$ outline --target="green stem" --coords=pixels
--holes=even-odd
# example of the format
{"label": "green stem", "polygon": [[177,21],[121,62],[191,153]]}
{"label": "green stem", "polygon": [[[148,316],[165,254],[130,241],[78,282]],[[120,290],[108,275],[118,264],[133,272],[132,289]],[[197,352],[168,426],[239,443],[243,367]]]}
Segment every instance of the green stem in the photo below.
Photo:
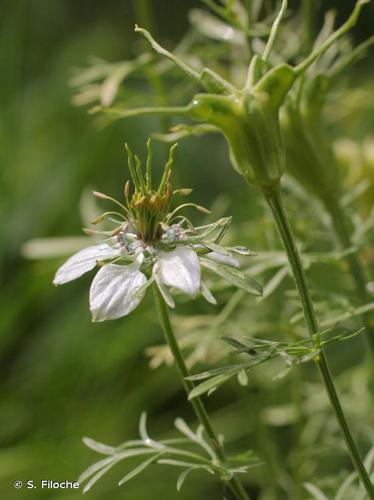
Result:
{"label": "green stem", "polygon": [[[188,380],[190,374],[180,350],[171,325],[167,307],[155,282],[152,286],[162,328],[165,336],[166,341],[172,353],[180,375],[182,383],[188,395],[194,387],[193,381]],[[209,416],[201,399],[198,396],[190,401],[196,415],[204,429],[209,439],[210,443],[222,465],[226,465],[226,458],[225,453],[213,428]],[[238,500],[250,500],[241,483],[237,477],[233,476],[228,482],[228,484]]]}
{"label": "green stem", "polygon": [[245,2],[245,6],[247,13],[247,25],[244,29],[246,38],[246,44],[248,55],[248,60],[250,61],[253,55],[252,38],[251,32],[253,23],[253,14],[252,9],[253,5],[252,4],[252,0],[246,0]]}
{"label": "green stem", "polygon": [[[352,246],[350,225],[344,210],[340,205],[338,200],[333,198],[326,201],[325,205],[331,217],[332,223],[337,237],[342,248],[348,248]],[[354,253],[347,256],[346,259],[349,265],[352,276],[355,284],[356,292],[358,299],[362,305],[370,302],[370,297],[366,288],[366,280],[364,271],[358,255]],[[374,354],[374,328],[370,317],[370,313],[365,313],[361,316],[367,335],[367,339],[373,354]]]}
{"label": "green stem", "polygon": [[292,383],[292,393],[293,397],[292,399],[294,404],[297,417],[294,427],[293,449],[290,455],[290,461],[293,472],[293,477],[294,481],[293,488],[293,495],[297,498],[302,498],[304,493],[302,468],[303,464],[303,456],[300,455],[299,451],[303,449],[302,438],[302,433],[306,422],[305,413],[305,407],[303,399],[304,393],[304,389],[302,381],[302,365],[300,366],[296,366],[291,383]]}
{"label": "green stem", "polygon": [[299,294],[309,332],[313,339],[315,347],[319,350],[319,355],[316,362],[323,380],[325,388],[351,457],[352,461],[370,499],[374,500],[374,488],[369,477],[352,436],[342,408],[339,399],[332,377],[324,351],[319,340],[319,327],[304,269],[298,249],[283,204],[279,185],[277,187],[271,190],[264,190],[264,194],[275,221],[290,264]]}
{"label": "green stem", "polygon": [[152,33],[155,33],[155,26],[152,9],[149,4],[149,0],[133,0],[132,3],[135,14],[136,22],[140,22],[142,26]]}
{"label": "green stem", "polygon": [[278,499],[289,494],[291,487],[291,482],[287,471],[284,465],[284,461],[280,459],[273,433],[271,431],[264,418],[264,411],[266,407],[266,392],[259,382],[255,370],[252,374],[252,381],[253,387],[256,391],[252,390],[252,400],[248,406],[248,410],[254,415],[255,423],[255,432],[257,439],[259,449],[261,449],[266,467],[262,468],[264,482],[263,487],[265,493],[263,498],[268,498],[267,493],[269,493],[269,498],[274,499]]}
{"label": "green stem", "polygon": [[[133,6],[135,14],[136,20],[138,23],[156,36],[157,35],[156,28],[156,23],[154,17],[154,12],[152,8],[150,0],[132,0]],[[166,106],[167,102],[167,94],[163,80],[159,73],[152,68],[146,68],[146,72],[153,88],[157,100],[156,103],[159,106]],[[165,133],[170,129],[170,122],[168,117],[161,115],[160,118],[161,130]]]}
{"label": "green stem", "polygon": [[188,115],[190,111],[190,106],[155,106],[153,107],[143,107],[130,109],[97,107],[92,111],[95,112],[100,111],[106,114],[115,118],[127,118],[135,116],[148,115],[173,116],[178,115]]}
{"label": "green stem", "polygon": [[302,13],[304,29],[303,32],[303,41],[302,46],[304,54],[308,54],[312,49],[315,38],[316,26],[316,16],[318,12],[318,8],[316,4],[315,0],[302,0]]}
{"label": "green stem", "polygon": [[359,16],[361,10],[363,6],[368,1],[362,0],[358,0],[351,14],[344,24],[337,30],[330,35],[320,46],[315,48],[307,58],[295,67],[295,74],[299,75],[305,71],[312,63],[326,52],[333,44],[353,27],[356,23]]}

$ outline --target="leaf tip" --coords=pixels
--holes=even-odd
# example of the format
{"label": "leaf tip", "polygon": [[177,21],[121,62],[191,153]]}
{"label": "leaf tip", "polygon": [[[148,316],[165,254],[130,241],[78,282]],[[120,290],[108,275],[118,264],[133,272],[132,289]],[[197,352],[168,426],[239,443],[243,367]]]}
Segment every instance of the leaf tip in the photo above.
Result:
{"label": "leaf tip", "polygon": [[89,445],[86,443],[90,442],[90,439],[92,439],[86,436],[84,436],[82,438],[82,442],[87,446]]}

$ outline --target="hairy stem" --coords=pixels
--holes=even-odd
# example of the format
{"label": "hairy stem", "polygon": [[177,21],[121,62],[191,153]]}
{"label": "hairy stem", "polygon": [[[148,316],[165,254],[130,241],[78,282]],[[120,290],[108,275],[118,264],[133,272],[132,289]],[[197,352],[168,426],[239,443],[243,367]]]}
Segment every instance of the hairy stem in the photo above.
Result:
{"label": "hairy stem", "polygon": [[269,207],[272,213],[288,258],[303,308],[305,320],[307,324],[309,332],[313,339],[315,347],[319,350],[319,355],[315,360],[323,380],[329,399],[342,433],[353,463],[365,489],[370,499],[374,500],[374,488],[360,456],[341,406],[324,351],[320,344],[319,335],[319,327],[303,265],[301,259],[283,204],[280,190],[280,186],[270,190],[264,190],[264,194]]}
{"label": "hairy stem", "polygon": [[[190,374],[180,350],[171,325],[167,307],[157,286],[156,283],[152,283],[153,291],[159,315],[160,322],[165,336],[166,341],[172,353],[180,375],[183,385],[188,395],[195,386],[192,381],[188,380]],[[225,453],[213,428],[208,414],[202,401],[199,397],[195,397],[190,402],[197,417],[204,429],[209,439],[211,445],[215,452],[217,457],[224,466],[226,462]],[[228,484],[238,500],[250,500],[238,478],[235,476],[228,481]]]}
{"label": "hairy stem", "polygon": [[[338,199],[330,199],[324,203],[331,217],[331,220],[337,237],[342,248],[348,248],[352,246],[350,225],[344,210],[340,205]],[[367,291],[365,274],[359,256],[356,254],[351,254],[346,257],[355,285],[357,297],[362,306],[370,301],[370,297]],[[361,315],[362,321],[366,331],[367,337],[372,353],[374,354],[374,328],[371,320],[370,313],[365,313]]]}

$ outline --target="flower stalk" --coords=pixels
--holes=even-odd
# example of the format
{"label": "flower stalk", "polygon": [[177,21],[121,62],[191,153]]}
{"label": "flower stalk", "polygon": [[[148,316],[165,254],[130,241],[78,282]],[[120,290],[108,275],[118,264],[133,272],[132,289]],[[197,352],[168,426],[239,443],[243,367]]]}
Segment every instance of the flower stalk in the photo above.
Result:
{"label": "flower stalk", "polygon": [[[182,383],[187,395],[194,389],[194,383],[189,378],[191,375],[187,367],[172,328],[166,304],[157,286],[153,283],[152,287],[161,325],[164,333],[165,339],[173,355]],[[222,446],[212,426],[209,416],[201,399],[198,397],[189,400],[197,417],[204,429],[209,439],[210,444],[215,451],[218,460],[225,466],[226,461],[226,457]],[[244,489],[239,479],[235,475],[226,481],[238,500],[250,500]]]}
{"label": "flower stalk", "polygon": [[289,261],[303,308],[305,320],[308,328],[309,333],[313,339],[315,347],[319,352],[319,356],[314,358],[321,375],[332,407],[351,457],[351,459],[370,499],[374,499],[374,489],[350,430],[349,426],[344,414],[332,377],[326,356],[319,340],[319,327],[303,265],[301,259],[283,203],[279,184],[276,189],[270,190],[263,189],[265,198],[273,216]]}
{"label": "flower stalk", "polygon": [[[300,82],[298,90],[289,95],[282,111],[281,122],[287,154],[287,170],[301,185],[321,202],[330,216],[334,232],[338,241],[343,249],[352,247],[350,223],[344,208],[340,203],[344,190],[342,172],[338,164],[326,130],[323,121],[322,113],[329,92],[337,82],[343,71],[363,56],[374,43],[374,36],[363,42],[349,53],[342,53],[327,71],[316,71]],[[355,286],[358,301],[362,304],[369,302],[370,298],[366,288],[365,274],[359,258],[356,254],[352,253],[346,257]],[[374,328],[369,315],[364,313],[362,321],[365,327],[367,339],[371,349],[374,354]]]}
{"label": "flower stalk", "polygon": [[[347,248],[352,247],[351,234],[350,225],[344,210],[340,205],[338,199],[333,198],[325,203],[325,205],[330,215],[333,227],[338,240],[342,248]],[[366,280],[365,273],[358,255],[354,253],[352,253],[346,256],[346,257],[355,286],[356,291],[356,295],[361,304],[369,303],[370,299],[366,286]],[[369,313],[363,313],[361,318],[367,334],[366,337],[372,352],[374,355],[374,327],[372,323],[372,319]]]}

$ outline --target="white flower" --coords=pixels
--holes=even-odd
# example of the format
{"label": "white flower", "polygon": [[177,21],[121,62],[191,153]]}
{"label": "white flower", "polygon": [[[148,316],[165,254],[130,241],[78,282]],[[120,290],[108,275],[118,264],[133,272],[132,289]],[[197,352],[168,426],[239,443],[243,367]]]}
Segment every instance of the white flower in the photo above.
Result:
{"label": "white flower", "polygon": [[[99,243],[81,250],[70,257],[58,270],[53,281],[55,285],[60,285],[76,279],[100,265],[101,267],[92,282],[89,297],[90,307],[93,321],[98,322],[111,319],[116,319],[129,314],[140,304],[149,286],[155,282],[165,302],[171,307],[175,306],[174,301],[169,288],[179,291],[194,298],[199,292],[209,303],[216,304],[216,300],[205,283],[201,280],[201,265],[230,283],[256,295],[261,294],[260,285],[253,279],[237,270],[239,263],[229,250],[212,242],[206,242],[201,238],[189,238],[188,233],[177,225],[172,226],[167,235],[155,244],[146,243],[138,236],[129,230],[130,226],[126,223],[118,233]],[[244,247],[229,247],[236,253],[249,253]],[[207,228],[217,227],[217,222]]]}
{"label": "white flower", "polygon": [[169,288],[180,291],[194,298],[199,292],[209,303],[216,304],[216,300],[205,283],[201,279],[201,266],[216,274],[231,285],[238,287],[256,295],[261,294],[261,286],[257,281],[236,269],[239,265],[238,261],[232,256],[232,252],[247,255],[252,253],[243,247],[223,247],[219,244],[231,221],[231,217],[224,217],[213,223],[196,227],[184,216],[179,215],[180,209],[191,206],[206,214],[206,209],[193,203],[184,203],[169,212],[174,194],[185,195],[189,193],[190,189],[173,190],[170,178],[176,144],[171,147],[158,188],[152,187],[151,164],[151,143],[147,142],[148,154],[146,172],[142,172],[140,159],[135,156],[136,168],[133,154],[127,145],[129,168],[133,183],[133,190],[128,179],[125,185],[123,202],[96,191],[92,193],[99,199],[110,201],[115,205],[115,210],[107,211],[96,217],[91,223],[95,225],[105,221],[115,223],[115,229],[101,231],[89,229],[85,230],[86,234],[93,235],[101,234],[107,236],[106,240],[84,249],[71,256],[58,270],[54,279],[54,285],[60,285],[74,280],[98,266],[102,266],[91,283],[89,302],[93,321],[101,321],[119,318],[132,312],[142,300],[148,287],[153,283],[157,286],[165,302],[172,308],[175,304]]}
{"label": "white flower", "polygon": [[[140,247],[134,243],[133,262],[126,265],[110,263],[103,265],[96,275],[92,282],[90,290],[90,305],[93,321],[101,321],[118,318],[127,315],[137,307],[143,298],[147,288],[155,280],[167,303],[172,307],[174,306],[173,300],[165,287],[173,287],[192,297],[196,296],[202,287],[200,264],[197,256],[194,250],[186,246],[178,246],[170,251],[160,251],[150,248]],[[108,242],[89,247],[78,252],[68,259],[58,270],[54,279],[54,284],[58,285],[66,283],[76,279],[94,268],[98,261],[109,259],[118,259],[122,257],[131,255],[116,239],[111,238]],[[145,258],[153,260],[152,276],[149,280],[140,269]]]}

